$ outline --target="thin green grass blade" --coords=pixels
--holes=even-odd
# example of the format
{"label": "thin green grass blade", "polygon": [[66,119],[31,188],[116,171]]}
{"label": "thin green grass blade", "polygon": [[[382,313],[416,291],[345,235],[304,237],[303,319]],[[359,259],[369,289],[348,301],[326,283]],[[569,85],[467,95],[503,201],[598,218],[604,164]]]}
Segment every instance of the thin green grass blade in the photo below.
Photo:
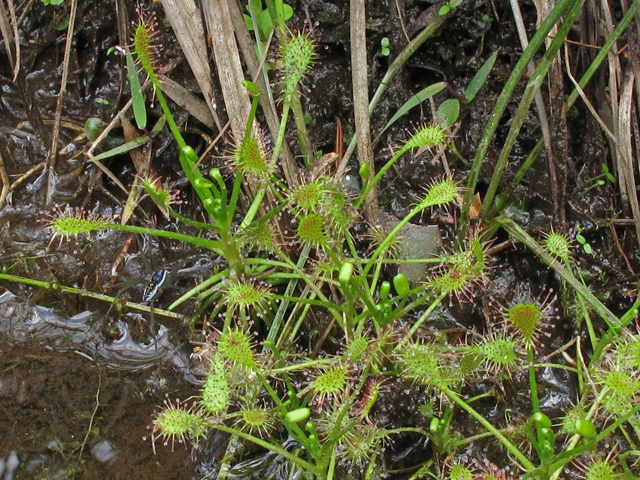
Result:
{"label": "thin green grass blade", "polygon": [[401,106],[393,117],[388,122],[380,133],[381,134],[385,131],[401,117],[414,107],[418,105],[443,90],[446,86],[445,82],[439,82],[429,86],[419,92],[408,100]]}
{"label": "thin green grass blade", "polygon": [[152,138],[145,136],[141,136],[120,146],[110,150],[102,153],[92,158],[91,157],[91,161],[98,161],[118,155],[123,154],[142,145],[149,142]]}
{"label": "thin green grass blade", "polygon": [[142,90],[136,67],[133,60],[132,54],[128,52],[125,54],[127,63],[127,77],[130,84],[133,110],[137,126],[140,130],[146,128],[147,122],[147,116],[146,107]]}
{"label": "thin green grass blade", "polygon": [[464,95],[467,102],[471,102],[485,83],[495,63],[499,51],[497,51],[487,59],[483,65],[476,74],[465,91]]}
{"label": "thin green grass blade", "polygon": [[486,219],[499,185],[502,175],[507,167],[510,153],[526,117],[529,108],[542,84],[553,61],[556,53],[562,45],[582,7],[585,0],[575,0],[567,12],[563,21],[556,32],[555,37],[537,66],[528,83],[517,111],[514,115],[509,132],[503,146],[499,157],[496,163],[492,177],[483,202],[481,216]]}
{"label": "thin green grass blade", "polygon": [[555,7],[545,19],[532,38],[528,47],[526,48],[512,72],[495,105],[476,150],[476,154],[467,181],[467,190],[460,219],[459,238],[464,238],[469,224],[469,209],[471,205],[471,200],[475,192],[481,169],[502,116],[518,84],[528,65],[544,42],[549,32],[573,3],[573,0],[559,0]]}

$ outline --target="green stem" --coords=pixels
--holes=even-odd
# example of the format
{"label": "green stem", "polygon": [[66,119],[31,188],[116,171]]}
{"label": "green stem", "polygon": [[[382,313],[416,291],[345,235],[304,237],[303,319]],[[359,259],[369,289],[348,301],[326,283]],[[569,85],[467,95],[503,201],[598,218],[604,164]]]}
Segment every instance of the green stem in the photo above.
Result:
{"label": "green stem", "polygon": [[405,338],[400,344],[404,343],[404,342],[413,337],[422,324],[430,315],[437,306],[450,294],[446,292],[442,292],[431,304],[427,309],[415,323],[411,328],[409,332]]}
{"label": "green stem", "polygon": [[539,27],[514,68],[501,93],[492,112],[491,116],[486,126],[477,149],[467,183],[468,190],[465,195],[460,221],[459,238],[465,238],[469,223],[469,210],[472,198],[475,193],[481,168],[484,163],[493,138],[501,119],[522,76],[525,72],[529,63],[533,60],[536,53],[543,44],[548,34],[574,0],[559,0],[555,7]]}
{"label": "green stem", "polygon": [[285,134],[291,102],[290,96],[287,96],[284,101],[282,115],[280,122],[280,126],[274,149],[272,155],[272,159],[276,160],[279,156]]}
{"label": "green stem", "polygon": [[259,210],[267,191],[267,184],[265,183],[258,191],[255,196],[253,201],[242,222],[239,229],[247,228],[253,221]]}
{"label": "green stem", "polygon": [[[232,222],[240,192],[242,183],[242,178],[240,175],[236,175],[234,182],[232,193],[227,211],[225,226],[227,230],[228,230]],[[258,206],[256,209],[259,208],[259,203]]]}
{"label": "green stem", "polygon": [[[30,285],[49,290],[56,290],[85,297],[103,301],[114,304],[119,304],[129,308],[148,313],[152,312],[150,306],[128,301],[124,301],[118,298],[85,290],[67,286],[54,282],[32,279],[15,275],[0,273],[0,280],[5,280]],[[183,315],[165,310],[154,308],[153,310],[155,314],[159,314],[167,317],[182,320],[186,319]]]}
{"label": "green stem", "polygon": [[[508,135],[494,169],[491,181],[484,199],[481,215],[485,219],[492,204],[504,171],[507,165],[511,151],[526,117],[529,108],[541,86],[548,71],[556,57],[556,53],[562,46],[569,31],[573,26],[575,19],[579,13],[585,0],[575,0],[553,40],[528,83],[518,109],[514,115]],[[470,190],[467,194],[474,194]],[[557,2],[559,7],[562,2]],[[549,16],[553,15],[553,10]]]}
{"label": "green stem", "polygon": [[356,208],[360,207],[364,201],[368,194],[374,187],[386,171],[405,153],[410,149],[405,144],[378,172],[372,181],[367,183],[362,192],[361,190],[358,200],[354,204]]}
{"label": "green stem", "polygon": [[156,95],[165,116],[168,124],[175,139],[178,144],[179,148],[182,149],[187,146],[187,145],[178,128],[172,115],[162,91],[158,82],[153,84]]}
{"label": "green stem", "polygon": [[[439,15],[438,11],[442,5],[442,3],[430,7],[429,16],[425,27],[402,51],[392,63],[373,96],[369,104],[369,114],[371,115],[382,98],[387,89],[396,75],[408,60],[428,38],[436,34],[438,30],[448,19],[452,17],[455,9],[451,9],[446,15]],[[347,149],[338,169],[338,175],[344,172],[347,164],[356,147],[356,136],[354,135]]]}
{"label": "green stem", "polygon": [[284,7],[283,0],[267,0],[267,5],[270,12],[275,11],[275,15],[279,29],[282,34],[286,33],[287,29],[284,14]]}
{"label": "green stem", "polygon": [[535,359],[533,347],[530,344],[527,348],[528,370],[529,380],[530,384],[531,398],[533,410],[536,413],[540,412],[539,398],[538,396],[536,379],[535,370]]}
{"label": "green stem", "polygon": [[295,364],[288,365],[284,367],[277,368],[271,369],[269,373],[272,375],[276,375],[281,373],[290,372],[312,368],[316,368],[320,365],[327,364],[331,364],[335,362],[335,358],[331,357],[329,358],[323,358]]}
{"label": "green stem", "polygon": [[197,285],[179,298],[170,305],[169,308],[171,310],[175,308],[185,301],[194,296],[198,294],[212,285],[216,284],[229,274],[228,268],[217,273],[208,279],[201,283]]}
{"label": "green stem", "polygon": [[311,141],[310,141],[304,117],[304,113],[302,107],[300,99],[298,96],[292,96],[291,101],[291,108],[294,114],[294,118],[298,135],[299,144],[307,171],[311,169],[313,156],[312,154],[313,150]]}
{"label": "green stem", "polygon": [[[599,360],[603,350],[610,342],[612,337],[619,333],[615,330],[611,330],[605,334],[599,342],[592,355],[592,357],[589,363],[589,368],[591,369],[595,363]],[[635,318],[636,318],[640,310],[640,298],[638,298],[632,306],[620,319],[620,328],[624,328]]]}
{"label": "green stem", "polygon": [[302,469],[317,476],[318,478],[322,478],[322,473],[312,464],[289,452],[280,446],[273,444],[254,436],[239,430],[234,429],[221,424],[213,425],[215,429],[240,437],[277,454],[281,456]]}
{"label": "green stem", "polygon": [[371,269],[374,265],[376,260],[385,250],[406,223],[407,223],[417,214],[424,209],[421,205],[418,205],[405,217],[400,221],[396,227],[392,230],[378,247],[368,260],[362,274],[366,276]]}
{"label": "green stem", "polygon": [[[341,322],[341,315],[333,306],[333,305],[314,282],[282,251],[278,251],[277,254],[283,261],[277,263],[297,273],[300,277],[319,298],[328,305],[330,305],[329,310],[339,323]],[[249,263],[262,263],[267,262],[267,264],[274,264],[275,262],[271,260],[251,259]]]}
{"label": "green stem", "polygon": [[[253,124],[257,110],[258,105],[260,97],[259,92],[259,87],[252,83],[250,85],[256,89],[257,89],[258,94],[252,94],[252,100],[251,109],[248,118],[243,141],[245,142],[248,141],[251,136]],[[248,81],[244,81],[246,87],[249,83]]]}
{"label": "green stem", "polygon": [[520,452],[516,446],[512,443],[495,427],[490,423],[480,414],[448,387],[444,384],[436,386],[444,393],[455,403],[473,417],[498,439],[520,463],[526,470],[533,470],[536,466],[528,460],[529,459]]}
{"label": "green stem", "polygon": [[335,310],[339,312],[347,313],[349,309],[341,305],[336,305],[335,303],[327,302],[319,300],[315,300],[303,298],[296,296],[274,295],[274,298],[285,301],[293,303],[297,303],[306,304],[317,306]]}
{"label": "green stem", "polygon": [[220,254],[224,254],[224,246],[221,242],[170,231],[155,229],[146,227],[142,227],[125,224],[110,223],[103,226],[103,228],[137,234],[150,235],[171,239],[187,243],[206,248]]}
{"label": "green stem", "polygon": [[[280,303],[268,334],[267,339],[275,342],[280,330],[280,326],[290,303],[285,300]],[[302,270],[306,264],[311,247],[305,244],[296,265],[298,269]],[[296,277],[289,280],[284,295],[288,296],[292,295],[298,284],[299,276]]]}
{"label": "green stem", "polygon": [[216,225],[211,224],[192,220],[178,213],[172,209],[168,210],[170,216],[176,219],[180,222],[186,225],[202,229],[211,230],[217,230]]}
{"label": "green stem", "polygon": [[[513,191],[521,182],[530,168],[537,159],[544,146],[544,139],[542,138],[534,147],[514,176],[512,181],[503,193],[507,198],[511,195]],[[492,218],[497,215],[499,208],[495,202],[489,212],[487,218]],[[483,238],[493,238],[494,232],[483,234]]]}
{"label": "green stem", "polygon": [[[595,350],[599,342],[595,330],[584,301],[583,297],[578,295],[577,299],[584,322],[586,324],[587,330],[591,344],[591,348]],[[579,317],[577,320],[577,328],[579,332],[582,326],[582,322]]]}
{"label": "green stem", "polygon": [[520,227],[516,222],[509,218],[502,216],[500,216],[492,220],[503,228],[511,235],[523,243],[535,253],[548,265],[553,269],[579,294],[592,306],[609,325],[612,328],[621,328],[620,320],[606,307],[560,262],[552,256]]}

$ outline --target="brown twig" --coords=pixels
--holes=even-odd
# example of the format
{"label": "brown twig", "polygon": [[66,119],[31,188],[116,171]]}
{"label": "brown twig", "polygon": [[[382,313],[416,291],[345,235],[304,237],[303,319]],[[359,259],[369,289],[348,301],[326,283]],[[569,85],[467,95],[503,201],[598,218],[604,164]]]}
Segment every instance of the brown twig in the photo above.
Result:
{"label": "brown twig", "polygon": [[[535,98],[536,111],[537,111],[545,146],[545,150],[547,155],[547,167],[550,179],[551,193],[554,211],[554,218],[559,218],[560,204],[558,189],[558,176],[555,166],[553,145],[550,126],[542,93],[538,91]],[[512,10],[521,45],[524,51],[529,44],[526,28],[521,13],[519,3],[515,0],[510,0]],[[530,76],[534,74],[535,68],[534,64],[532,61],[528,66],[528,72]],[[542,12],[538,12],[538,18],[542,17]]]}
{"label": "brown twig", "polygon": [[397,9],[401,27],[405,37],[408,43],[412,42],[406,30],[402,16],[402,11],[401,9],[399,0],[396,0],[396,7]]}
{"label": "brown twig", "polygon": [[0,209],[2,209],[6,198],[10,190],[10,182],[8,174],[7,174],[3,158],[0,151],[0,179],[2,182],[2,188],[0,192]]}
{"label": "brown twig", "polygon": [[[351,0],[350,20],[351,24],[351,59],[355,121],[358,155],[358,159],[361,166],[368,165],[372,176],[374,175],[375,169],[370,130],[369,103],[367,65],[365,0]],[[379,216],[377,191],[375,185],[368,194],[365,200],[365,217],[369,224],[376,224]]]}
{"label": "brown twig", "polygon": [[77,8],[77,0],[71,0],[70,7],[69,21],[63,62],[63,68],[60,88],[57,100],[56,111],[51,139],[50,149],[48,153],[47,163],[49,168],[48,183],[46,197],[46,205],[50,205],[52,200],[56,185],[55,169],[58,151],[57,147],[60,131],[60,124],[62,112],[64,95],[67,83],[69,69],[69,65]]}
{"label": "brown twig", "polygon": [[31,176],[41,170],[46,166],[46,161],[42,161],[28,170],[28,171],[23,174],[15,181],[14,181],[10,188],[12,192],[23,183]]}
{"label": "brown twig", "polygon": [[628,268],[631,273],[631,274],[635,275],[635,273],[626,254],[625,253],[619,241],[619,239],[614,225],[611,225],[612,233],[612,235],[617,246],[626,263]]}

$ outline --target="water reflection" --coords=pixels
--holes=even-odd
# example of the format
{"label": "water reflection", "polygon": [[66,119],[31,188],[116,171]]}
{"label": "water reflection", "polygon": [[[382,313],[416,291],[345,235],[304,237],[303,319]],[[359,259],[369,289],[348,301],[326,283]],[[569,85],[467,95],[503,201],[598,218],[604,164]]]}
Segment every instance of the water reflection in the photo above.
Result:
{"label": "water reflection", "polygon": [[161,325],[156,335],[157,350],[152,339],[148,344],[138,343],[132,338],[129,326],[126,322],[116,322],[120,337],[114,340],[107,340],[100,328],[101,323],[98,313],[85,312],[69,317],[57,313],[52,309],[39,306],[31,306],[8,291],[0,295],[0,333],[10,345],[24,346],[44,343],[49,348],[59,351],[74,351],[92,360],[114,369],[135,371],[154,367],[158,365],[170,365],[183,374],[186,381],[195,384],[199,383],[191,367],[187,356],[170,341],[167,326]]}

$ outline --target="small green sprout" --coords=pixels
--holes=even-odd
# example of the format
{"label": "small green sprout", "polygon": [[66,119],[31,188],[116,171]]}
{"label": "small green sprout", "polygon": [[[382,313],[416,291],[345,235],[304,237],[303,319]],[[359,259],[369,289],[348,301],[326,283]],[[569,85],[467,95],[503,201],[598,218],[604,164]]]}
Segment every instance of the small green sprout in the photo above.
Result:
{"label": "small green sprout", "polygon": [[583,195],[594,188],[605,185],[607,180],[612,183],[612,184],[616,182],[616,178],[611,174],[607,165],[603,163],[602,166],[603,174],[597,176],[592,178],[588,182],[588,187],[583,191],[581,195]]}
{"label": "small green sprout", "polygon": [[441,7],[439,11],[439,15],[442,16],[447,15],[452,9],[457,7],[458,6],[462,3],[462,0],[450,0],[449,2]]}
{"label": "small green sprout", "polygon": [[586,239],[581,233],[584,229],[580,227],[580,223],[576,224],[577,232],[575,236],[576,241],[582,246],[585,252],[585,253],[590,254],[592,253],[592,248],[590,244],[588,243]]}
{"label": "small green sprout", "polygon": [[388,37],[383,37],[380,42],[381,46],[381,55],[386,57],[390,55],[389,42],[390,44]]}
{"label": "small green sprout", "polygon": [[[251,8],[248,4],[245,8],[250,13],[253,6],[253,12],[255,16],[259,32],[263,41],[269,37],[270,32],[274,25],[273,19],[271,17],[268,9],[262,9],[262,0],[251,0]],[[293,15],[293,8],[289,5],[283,3],[284,21],[289,20]],[[250,15],[243,14],[247,27],[249,31],[254,31],[254,26],[253,21]]]}

